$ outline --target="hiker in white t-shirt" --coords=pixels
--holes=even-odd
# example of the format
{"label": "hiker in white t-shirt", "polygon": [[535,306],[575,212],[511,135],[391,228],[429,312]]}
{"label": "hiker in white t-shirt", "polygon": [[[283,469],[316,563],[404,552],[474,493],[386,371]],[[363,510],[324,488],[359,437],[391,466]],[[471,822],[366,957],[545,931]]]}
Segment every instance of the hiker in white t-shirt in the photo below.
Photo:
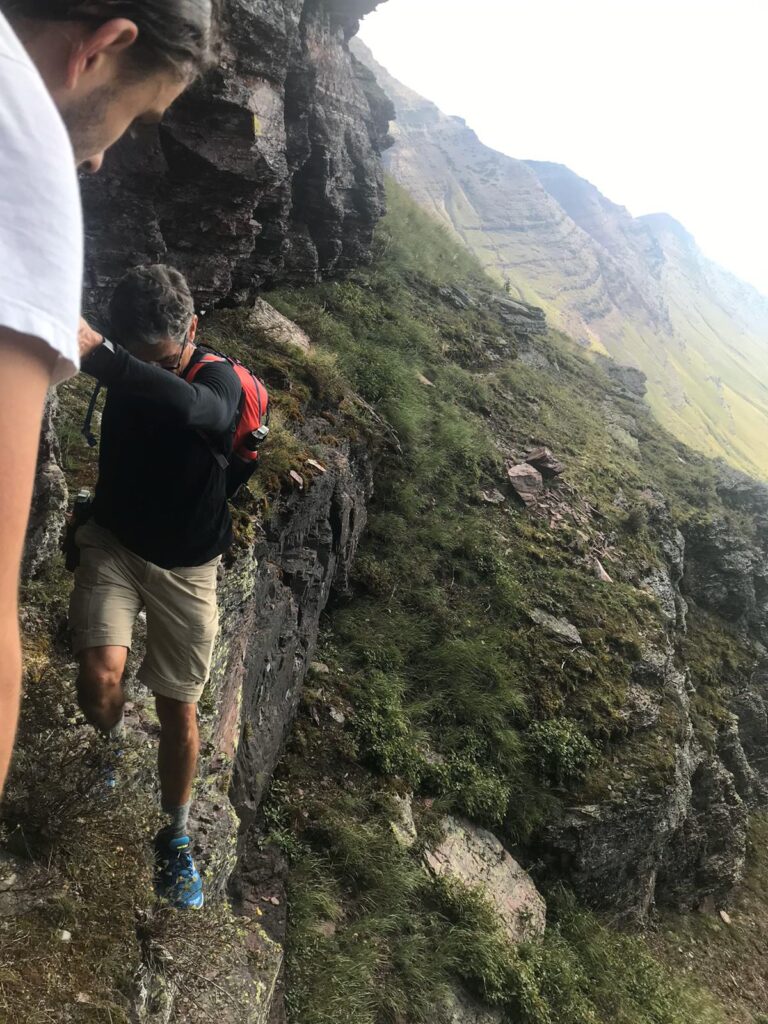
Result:
{"label": "hiker in white t-shirt", "polygon": [[76,372],[81,350],[87,352],[94,343],[93,334],[80,319],[83,231],[75,164],[92,173],[100,168],[104,153],[136,121],[157,121],[207,62],[211,23],[211,0],[0,0],[0,380],[3,395],[0,405],[0,792],[7,772],[17,720],[21,673],[17,597],[20,561],[31,498],[42,411],[48,386]]}

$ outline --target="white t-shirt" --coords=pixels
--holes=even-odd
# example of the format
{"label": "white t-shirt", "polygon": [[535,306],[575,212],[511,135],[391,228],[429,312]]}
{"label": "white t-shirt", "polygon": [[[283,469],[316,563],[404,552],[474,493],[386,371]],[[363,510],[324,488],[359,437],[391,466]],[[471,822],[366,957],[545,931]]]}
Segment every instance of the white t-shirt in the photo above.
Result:
{"label": "white t-shirt", "polygon": [[54,384],[75,373],[79,365],[78,339],[83,260],[83,221],[74,155],[65,126],[37,70],[4,16],[0,13],[0,325],[43,340],[59,354],[52,380]]}

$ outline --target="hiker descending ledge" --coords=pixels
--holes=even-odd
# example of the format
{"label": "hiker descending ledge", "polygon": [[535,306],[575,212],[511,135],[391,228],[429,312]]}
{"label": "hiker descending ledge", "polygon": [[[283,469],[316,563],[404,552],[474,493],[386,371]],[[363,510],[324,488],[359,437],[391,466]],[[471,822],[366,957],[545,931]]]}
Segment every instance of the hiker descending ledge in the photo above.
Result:
{"label": "hiker descending ledge", "polygon": [[110,306],[111,341],[84,327],[82,370],[108,388],[102,421],[98,479],[93,504],[74,535],[77,566],[70,608],[70,626],[74,652],[79,661],[78,700],[87,719],[108,738],[118,758],[123,729],[124,674],[136,616],[146,608],[148,645],[137,678],[154,693],[161,728],[158,760],[162,806],[169,820],[155,838],[156,890],[180,909],[203,906],[202,882],[190,854],[188,819],[199,748],[196,706],[208,678],[218,625],[216,590],[218,565],[233,536],[227,496],[250,474],[266,431],[267,393],[246,367],[194,344],[198,321],[189,289],[181,273],[161,265],[133,270],[117,286]]}

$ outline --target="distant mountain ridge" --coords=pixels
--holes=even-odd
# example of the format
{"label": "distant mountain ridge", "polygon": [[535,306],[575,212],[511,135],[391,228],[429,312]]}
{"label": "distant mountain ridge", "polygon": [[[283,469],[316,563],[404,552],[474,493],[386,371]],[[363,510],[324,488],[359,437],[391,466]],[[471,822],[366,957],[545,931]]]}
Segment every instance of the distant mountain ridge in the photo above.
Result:
{"label": "distant mountain ridge", "polygon": [[543,307],[554,324],[584,346],[642,370],[648,376],[648,398],[659,420],[687,444],[765,478],[768,473],[768,298],[704,256],[687,230],[667,213],[635,218],[564,165],[514,159],[484,146],[463,119],[446,115],[436,106],[393,78],[357,39],[353,51],[366,64],[395,104],[398,120],[391,126],[396,145],[385,155],[388,170],[420,203],[447,224],[498,278],[507,282],[512,294]]}

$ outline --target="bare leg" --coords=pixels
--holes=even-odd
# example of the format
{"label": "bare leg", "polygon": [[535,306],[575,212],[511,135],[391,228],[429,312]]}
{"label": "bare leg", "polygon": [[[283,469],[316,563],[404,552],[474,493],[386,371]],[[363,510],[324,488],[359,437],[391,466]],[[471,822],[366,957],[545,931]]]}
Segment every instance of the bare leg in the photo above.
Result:
{"label": "bare leg", "polygon": [[158,760],[163,811],[169,816],[169,822],[155,837],[155,877],[156,893],[170,900],[178,909],[199,909],[204,903],[203,884],[190,853],[188,819],[193,781],[196,773],[199,748],[199,737],[195,704],[185,703],[156,694],[156,705],[161,727],[161,734]]}
{"label": "bare leg", "polygon": [[173,699],[156,695],[156,705],[161,727],[158,764],[163,808],[167,809],[181,807],[190,801],[199,752],[199,737],[197,721],[196,704],[183,703]]}
{"label": "bare leg", "polygon": [[128,651],[127,647],[107,646],[83,650],[79,655],[80,671],[76,683],[79,705],[89,722],[102,732],[107,733],[120,721],[125,701],[123,682]]}

